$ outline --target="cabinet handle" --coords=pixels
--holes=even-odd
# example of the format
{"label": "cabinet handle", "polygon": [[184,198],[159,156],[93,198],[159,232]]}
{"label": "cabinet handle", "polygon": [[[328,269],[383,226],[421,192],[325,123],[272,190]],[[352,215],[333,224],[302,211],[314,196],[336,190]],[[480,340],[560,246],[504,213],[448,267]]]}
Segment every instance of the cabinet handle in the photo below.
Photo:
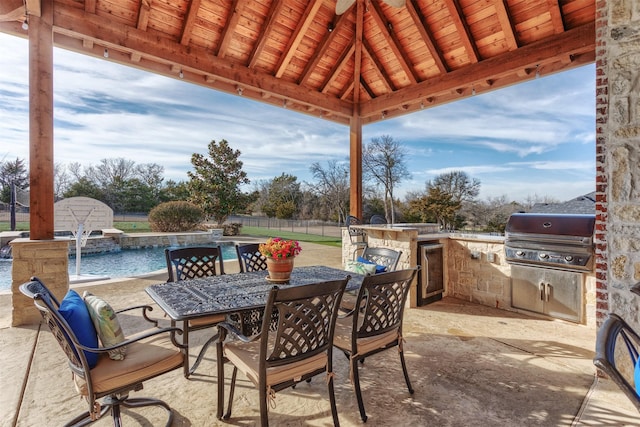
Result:
{"label": "cabinet handle", "polygon": [[545,300],[545,285],[542,281],[539,285],[540,296],[540,300],[543,301]]}
{"label": "cabinet handle", "polygon": [[547,283],[546,285],[545,283],[545,301],[548,302],[549,302],[550,299],[551,285]]}

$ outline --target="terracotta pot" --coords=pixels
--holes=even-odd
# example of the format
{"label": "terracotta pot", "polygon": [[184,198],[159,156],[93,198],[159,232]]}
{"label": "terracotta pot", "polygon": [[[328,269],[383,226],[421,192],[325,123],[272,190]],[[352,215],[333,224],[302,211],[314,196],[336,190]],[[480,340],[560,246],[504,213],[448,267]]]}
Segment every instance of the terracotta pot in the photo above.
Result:
{"label": "terracotta pot", "polygon": [[269,279],[273,281],[285,282],[289,280],[294,264],[294,257],[288,257],[290,258],[277,259],[267,258],[267,269],[269,273]]}

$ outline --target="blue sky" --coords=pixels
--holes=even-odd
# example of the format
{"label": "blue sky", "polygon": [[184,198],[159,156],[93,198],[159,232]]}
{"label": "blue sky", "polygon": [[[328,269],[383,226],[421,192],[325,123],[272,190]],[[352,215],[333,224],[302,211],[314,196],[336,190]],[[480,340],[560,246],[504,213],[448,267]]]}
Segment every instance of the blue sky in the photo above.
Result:
{"label": "blue sky", "polygon": [[[190,157],[195,152],[206,154],[209,141],[226,139],[233,148],[240,150],[244,168],[253,183],[278,176],[283,172],[297,176],[299,181],[313,181],[308,165],[319,161],[324,167],[329,159],[348,163],[349,129],[345,126],[191,84],[59,49],[54,49],[54,158],[56,163],[92,165],[105,158],[125,157],[139,163],[157,163],[164,167],[166,179],[187,180],[186,172],[191,169]],[[412,176],[401,183],[396,193],[402,197],[407,191],[423,190],[427,181],[442,173],[460,169],[481,182],[480,199],[506,196],[507,200],[524,201],[528,198],[550,198],[567,200],[595,190],[595,67],[590,64],[571,71],[542,77],[529,82],[369,125],[363,127],[363,143],[387,134],[407,147],[407,164]],[[0,160],[28,159],[28,45],[26,40],[0,33]]]}

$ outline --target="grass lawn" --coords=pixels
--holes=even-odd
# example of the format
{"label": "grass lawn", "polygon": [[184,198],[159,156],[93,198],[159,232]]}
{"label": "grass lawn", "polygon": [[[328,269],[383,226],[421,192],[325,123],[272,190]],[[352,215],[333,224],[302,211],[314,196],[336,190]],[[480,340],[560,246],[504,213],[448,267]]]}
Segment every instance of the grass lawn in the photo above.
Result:
{"label": "grass lawn", "polygon": [[[308,242],[322,244],[337,247],[341,247],[342,243],[340,238],[329,236],[324,236],[286,231],[272,229],[259,227],[253,227],[243,226],[241,230],[241,235],[265,237],[279,237],[297,240],[303,242]],[[126,233],[138,233],[151,232],[150,227],[148,222],[114,222],[114,228],[121,230]],[[16,226],[17,231],[27,231],[29,228],[29,222],[18,222]],[[0,231],[9,231],[11,227],[9,223],[0,222]]]}

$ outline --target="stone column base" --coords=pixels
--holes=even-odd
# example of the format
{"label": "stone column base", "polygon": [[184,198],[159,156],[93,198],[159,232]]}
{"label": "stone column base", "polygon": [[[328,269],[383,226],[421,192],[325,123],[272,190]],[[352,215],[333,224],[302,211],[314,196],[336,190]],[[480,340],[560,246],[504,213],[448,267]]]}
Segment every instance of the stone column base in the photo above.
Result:
{"label": "stone column base", "polygon": [[20,285],[30,280],[32,276],[38,277],[52,292],[60,300],[64,297],[69,288],[68,262],[68,239],[38,241],[21,238],[10,242],[13,257],[12,268],[12,326],[31,324],[40,322],[41,317],[32,300],[24,296],[19,290]]}

